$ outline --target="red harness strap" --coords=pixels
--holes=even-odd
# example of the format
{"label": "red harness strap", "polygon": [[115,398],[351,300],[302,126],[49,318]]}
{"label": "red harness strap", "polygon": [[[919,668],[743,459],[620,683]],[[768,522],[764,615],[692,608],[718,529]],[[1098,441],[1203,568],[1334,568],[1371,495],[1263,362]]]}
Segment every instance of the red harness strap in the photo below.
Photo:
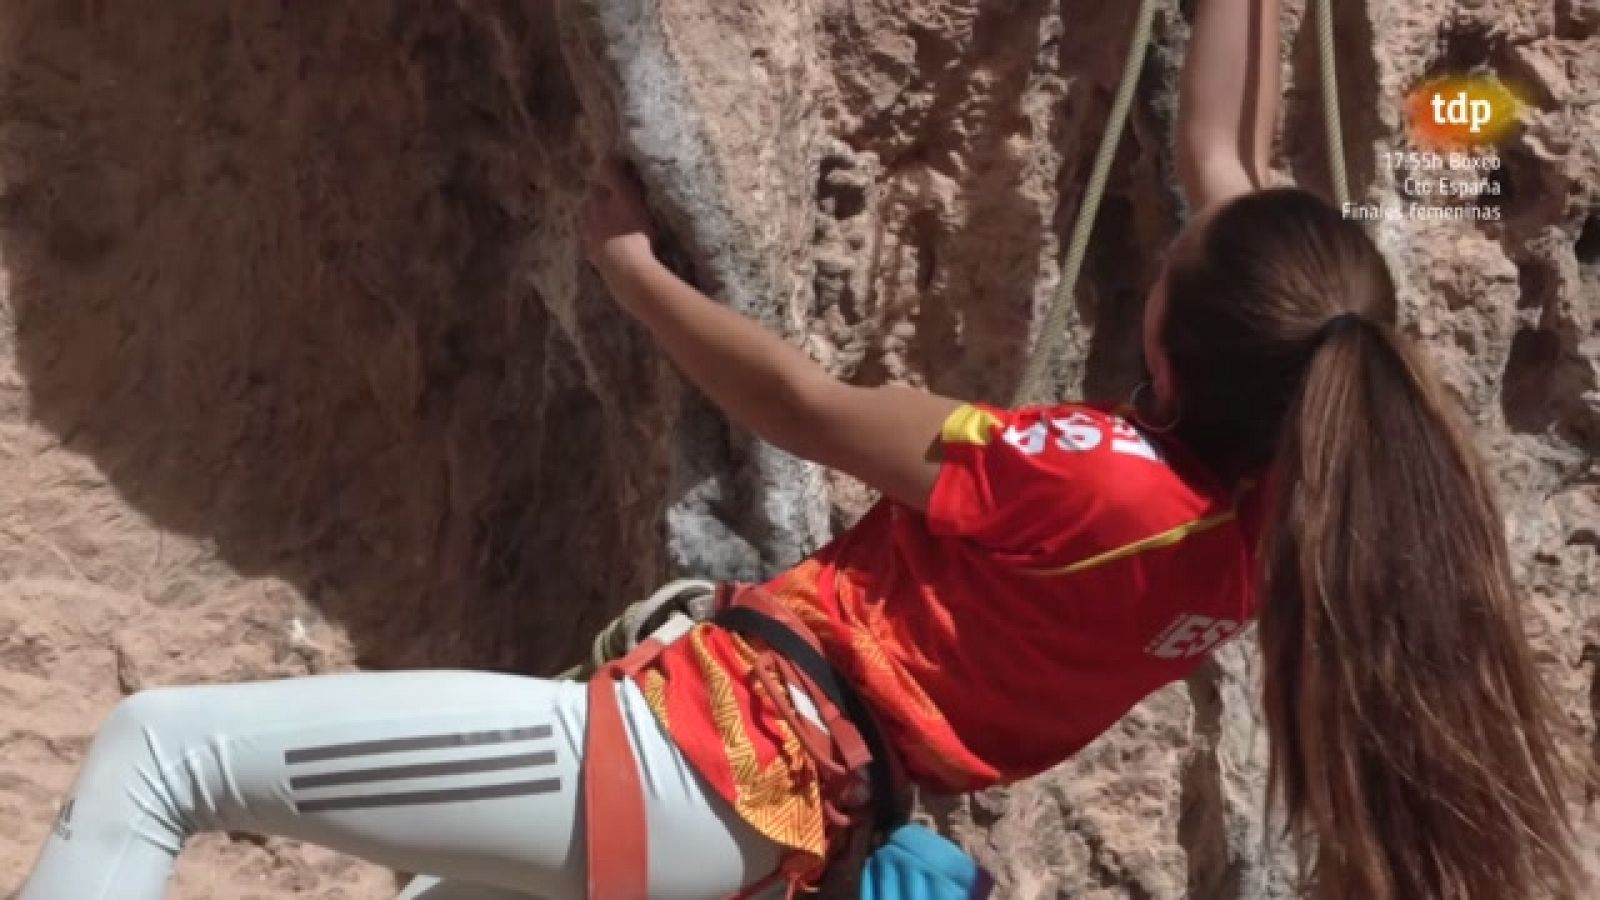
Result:
{"label": "red harness strap", "polygon": [[585,816],[587,879],[587,896],[592,900],[648,900],[648,837],[644,797],[638,766],[616,696],[617,682],[634,674],[664,649],[659,642],[648,639],[623,659],[604,665],[588,682],[588,722],[585,744],[583,804]]}

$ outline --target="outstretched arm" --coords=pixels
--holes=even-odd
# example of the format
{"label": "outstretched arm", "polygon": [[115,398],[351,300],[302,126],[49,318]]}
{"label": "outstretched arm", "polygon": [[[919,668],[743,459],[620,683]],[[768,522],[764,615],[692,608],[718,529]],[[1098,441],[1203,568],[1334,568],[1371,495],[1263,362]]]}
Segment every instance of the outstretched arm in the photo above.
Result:
{"label": "outstretched arm", "polygon": [[1239,194],[1266,187],[1280,90],[1279,63],[1279,0],[1199,0],[1181,80],[1178,134],[1178,164],[1180,180],[1193,211],[1208,208]]}
{"label": "outstretched arm", "polygon": [[585,238],[589,257],[620,304],[645,326],[679,369],[733,421],[788,452],[850,474],[896,500],[920,510],[925,509],[939,469],[938,438],[943,423],[959,402],[901,385],[862,389],[837,380],[795,347],[748,318],[709,299],[661,265],[650,249],[647,218],[632,180],[619,164],[604,166],[588,201]]}

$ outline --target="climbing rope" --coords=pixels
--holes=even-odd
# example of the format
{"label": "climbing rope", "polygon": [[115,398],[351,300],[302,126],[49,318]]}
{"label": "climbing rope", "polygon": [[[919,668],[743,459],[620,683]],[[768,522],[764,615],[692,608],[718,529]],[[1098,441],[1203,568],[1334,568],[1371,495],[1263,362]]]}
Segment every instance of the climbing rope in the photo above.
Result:
{"label": "climbing rope", "polygon": [[1335,59],[1335,35],[1332,18],[1332,0],[1317,0],[1316,22],[1321,74],[1321,87],[1325,132],[1328,145],[1329,168],[1335,202],[1341,207],[1350,200],[1345,167]]}
{"label": "climbing rope", "polygon": [[1042,400],[1052,366],[1065,336],[1076,283],[1083,263],[1094,222],[1138,83],[1150,38],[1156,0],[1141,0],[1120,81],[1094,161],[1090,177],[1074,221],[1060,282],[1013,400],[1013,406]]}
{"label": "climbing rope", "polygon": [[716,586],[712,582],[699,579],[677,579],[659,588],[646,599],[632,603],[600,630],[592,641],[589,658],[555,676],[560,680],[585,680],[608,661],[619,659],[648,637],[655,636],[667,643],[695,622],[707,619],[711,613]]}

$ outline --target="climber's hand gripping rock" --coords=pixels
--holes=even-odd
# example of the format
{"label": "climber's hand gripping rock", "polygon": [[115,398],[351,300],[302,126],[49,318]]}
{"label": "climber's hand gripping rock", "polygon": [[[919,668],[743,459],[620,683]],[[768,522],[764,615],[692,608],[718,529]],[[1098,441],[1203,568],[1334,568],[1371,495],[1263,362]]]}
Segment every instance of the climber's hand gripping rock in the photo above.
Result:
{"label": "climber's hand gripping rock", "polygon": [[601,271],[634,264],[652,258],[650,217],[643,199],[643,191],[636,174],[621,157],[608,157],[597,164],[590,177],[583,207],[580,233],[587,259]]}

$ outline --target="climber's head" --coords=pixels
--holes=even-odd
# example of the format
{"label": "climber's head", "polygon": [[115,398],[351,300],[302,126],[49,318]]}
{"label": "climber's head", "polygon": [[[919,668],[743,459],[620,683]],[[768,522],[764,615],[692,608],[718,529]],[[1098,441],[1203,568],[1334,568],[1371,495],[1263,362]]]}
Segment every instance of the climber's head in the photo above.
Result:
{"label": "climber's head", "polygon": [[1395,322],[1394,285],[1380,253],[1361,228],[1315,195],[1297,189],[1276,189],[1247,194],[1196,216],[1173,243],[1147,315],[1145,352],[1165,415],[1178,418],[1178,435],[1190,449],[1224,473],[1237,476],[1262,469],[1271,457],[1281,423],[1317,347],[1318,329],[1334,314],[1350,310],[1387,326]]}
{"label": "climber's head", "polygon": [[[1415,347],[1394,329],[1395,291],[1381,256],[1363,231],[1324,202],[1302,191],[1272,190],[1240,197],[1208,216],[1169,262],[1154,330],[1179,421],[1174,433],[1213,468],[1238,475],[1266,471],[1272,489],[1259,554],[1260,639],[1273,794],[1281,800],[1315,897],[1384,900],[1583,896],[1564,801],[1573,791],[1567,726],[1534,666],[1492,485],[1450,403]],[[1341,311],[1359,314],[1324,328]]]}

